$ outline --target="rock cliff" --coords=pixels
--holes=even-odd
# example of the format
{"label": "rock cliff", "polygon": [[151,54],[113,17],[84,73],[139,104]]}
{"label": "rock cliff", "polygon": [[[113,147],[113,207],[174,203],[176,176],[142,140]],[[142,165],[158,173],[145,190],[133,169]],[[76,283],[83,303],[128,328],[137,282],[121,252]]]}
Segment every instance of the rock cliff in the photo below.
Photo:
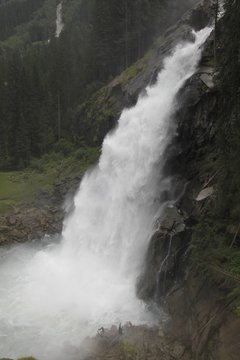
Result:
{"label": "rock cliff", "polygon": [[[178,136],[166,155],[169,159],[166,170],[174,179],[174,192],[166,195],[166,210],[164,215],[159,221],[158,229],[151,240],[142,274],[139,278],[137,289],[139,297],[150,304],[156,303],[163,307],[171,318],[159,336],[159,329],[153,329],[147,332],[141,327],[124,339],[113,339],[111,334],[106,338],[97,338],[89,341],[94,343],[96,351],[85,356],[89,359],[121,359],[157,359],[160,355],[164,359],[239,360],[240,342],[239,336],[240,320],[229,308],[229,304],[223,296],[223,289],[219,289],[204,281],[191,263],[191,241],[194,227],[205,205],[215,194],[215,182],[217,174],[213,170],[214,154],[217,120],[218,84],[217,75],[214,68],[213,33],[207,42],[199,69],[195,75],[189,79],[179,95],[179,108],[176,119],[178,123]],[[158,72],[162,68],[163,60],[176,44],[192,37],[192,28],[198,30],[209,24],[213,18],[212,5],[215,1],[200,1],[195,8],[187,12],[180,21],[169,29],[155,41],[153,48],[141,59],[103,88],[79,108],[78,117],[82,121],[76,124],[76,129],[88,123],[89,137],[99,141],[115,124],[123,106],[132,106],[148,84],[154,83]],[[62,217],[62,212],[57,220],[58,226],[54,228],[55,220],[51,222],[54,231],[50,231],[45,221],[40,227],[46,232],[59,231]],[[147,340],[145,349],[138,352],[138,340],[144,332],[146,337],[152,336],[151,340]],[[19,223],[19,219],[11,215],[7,220],[5,231]],[[131,333],[132,328],[125,331]],[[167,347],[170,342],[172,348]]]}
{"label": "rock cliff", "polygon": [[[214,33],[212,33],[206,45],[198,72],[186,83],[179,96],[180,107],[177,115],[178,129],[178,136],[166,155],[169,159],[166,172],[175,176],[175,189],[174,194],[166,194],[166,202],[172,206],[167,206],[165,214],[159,221],[160,227],[153,237],[147,254],[145,266],[138,282],[138,291],[139,297],[150,303],[156,302],[163,306],[170,315],[171,320],[165,330],[171,338],[180,341],[185,350],[184,354],[192,359],[206,359],[227,360],[239,358],[240,342],[239,336],[240,320],[229,308],[229,303],[224,296],[224,288],[220,289],[210,283],[206,283],[198,273],[191,262],[191,242],[194,226],[197,222],[202,210],[210,199],[214,197],[217,173],[214,172],[217,120],[217,104],[219,100],[218,81],[214,66]],[[99,130],[99,135],[114,124],[122,108],[122,104],[129,106],[135,104],[137,98],[148,84],[154,83],[157,74],[161,68],[163,59],[180,40],[191,39],[191,28],[198,30],[210,23],[213,15],[211,2],[202,1],[195,8],[187,13],[180,21],[157,40],[151,51],[142,59],[115,79],[80,109],[80,114],[83,118],[88,117]],[[101,123],[93,114],[102,114]],[[176,359],[185,358],[177,355]]]}

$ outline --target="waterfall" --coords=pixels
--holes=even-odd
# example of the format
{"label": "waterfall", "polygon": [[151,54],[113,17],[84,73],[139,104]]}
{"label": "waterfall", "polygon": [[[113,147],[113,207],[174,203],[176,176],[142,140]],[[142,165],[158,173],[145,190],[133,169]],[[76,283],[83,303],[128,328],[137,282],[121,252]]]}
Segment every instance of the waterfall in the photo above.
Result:
{"label": "waterfall", "polygon": [[195,41],[180,43],[165,61],[155,85],[146,89],[146,94],[140,97],[136,105],[132,108],[124,110],[114,131],[107,135],[103,143],[101,156],[98,165],[84,176],[74,200],[74,211],[65,219],[61,242],[57,244],[51,243],[42,247],[38,243],[38,249],[35,244],[21,245],[0,251],[0,357],[36,356],[40,360],[69,359],[69,354],[66,349],[71,346],[78,346],[84,336],[95,333],[99,327],[131,321],[133,323],[147,323],[153,321],[144,304],[136,297],[135,290],[136,279],[140,273],[150,238],[154,230],[154,223],[165,205],[161,201],[161,194],[171,190],[171,179],[165,177],[163,169],[166,161],[166,151],[176,132],[174,117],[177,107],[176,95],[189,77],[196,71],[201,55],[201,47],[212,30],[207,28],[195,34]]}
{"label": "waterfall", "polygon": [[61,2],[57,5],[56,12],[56,30],[55,37],[59,37],[64,27],[64,25],[62,17],[62,2]]}

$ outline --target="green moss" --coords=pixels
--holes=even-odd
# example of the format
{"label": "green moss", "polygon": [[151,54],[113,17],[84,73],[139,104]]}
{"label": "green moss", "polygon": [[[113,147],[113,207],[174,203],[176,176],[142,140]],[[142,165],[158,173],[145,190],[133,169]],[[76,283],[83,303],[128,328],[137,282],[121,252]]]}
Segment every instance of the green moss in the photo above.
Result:
{"label": "green moss", "polygon": [[137,347],[133,344],[129,342],[125,341],[123,343],[123,347],[124,351],[127,355],[132,356],[130,357],[136,356],[137,352]]}
{"label": "green moss", "polygon": [[136,63],[132,65],[124,72],[124,76],[128,79],[129,79],[129,80],[133,78],[138,74],[139,70],[138,66],[137,66],[138,64]]}
{"label": "green moss", "polygon": [[46,155],[39,159],[34,159],[29,167],[23,171],[0,172],[0,215],[12,209],[16,206],[23,202],[33,201],[41,190],[51,191],[53,188],[55,183],[59,181],[81,175],[91,166],[97,161],[100,153],[98,148],[83,147],[73,151],[65,157],[60,145],[59,153],[53,152]]}
{"label": "green moss", "polygon": [[125,86],[140,73],[143,72],[145,63],[144,59],[141,59],[139,60],[128,68],[121,74],[119,78],[119,83],[120,81],[121,85]]}
{"label": "green moss", "polygon": [[25,357],[21,358],[18,358],[18,360],[38,360],[36,358],[32,357]]}

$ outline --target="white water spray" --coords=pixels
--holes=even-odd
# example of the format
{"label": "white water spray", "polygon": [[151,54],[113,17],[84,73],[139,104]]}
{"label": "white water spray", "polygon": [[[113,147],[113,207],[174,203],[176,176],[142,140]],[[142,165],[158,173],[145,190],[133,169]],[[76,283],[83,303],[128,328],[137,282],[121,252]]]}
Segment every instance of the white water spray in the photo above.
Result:
{"label": "white water spray", "polygon": [[56,12],[56,30],[55,37],[59,38],[60,35],[63,30],[64,26],[63,20],[62,17],[62,2],[61,2],[57,5]]}
{"label": "white water spray", "polygon": [[2,249],[0,255],[0,357],[17,357],[29,355],[35,356],[40,360],[69,359],[69,353],[64,354],[64,349],[71,345],[78,346],[83,337],[96,331],[99,326],[128,321],[135,323],[151,321],[150,316],[146,311],[144,305],[135,295],[136,278],[139,274],[153,229],[153,222],[160,213],[163,206],[160,201],[162,192],[171,191],[171,181],[163,175],[167,147],[175,135],[176,127],[173,118],[176,108],[176,95],[185,82],[195,71],[201,55],[201,46],[205,41],[211,30],[207,28],[197,33],[195,42],[180,44],[175,50],[172,55],[165,60],[163,69],[159,75],[155,86],[146,88],[147,95],[139,99],[136,106],[123,112],[116,130],[105,138],[99,163],[94,170],[86,174],[75,197],[75,209],[72,215],[65,220],[62,244],[46,246],[42,249],[36,249],[32,244],[11,248],[10,250]]}

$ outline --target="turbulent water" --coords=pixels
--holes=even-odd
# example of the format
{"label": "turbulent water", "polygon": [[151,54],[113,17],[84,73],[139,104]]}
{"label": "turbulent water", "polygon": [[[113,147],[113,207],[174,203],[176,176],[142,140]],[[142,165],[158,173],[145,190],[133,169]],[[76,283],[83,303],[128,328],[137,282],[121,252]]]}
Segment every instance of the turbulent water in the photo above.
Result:
{"label": "turbulent water", "polygon": [[[183,84],[195,71],[201,55],[201,46],[211,31],[207,28],[195,34],[195,42],[179,44],[170,56],[166,60],[155,85],[147,88],[144,96],[140,97],[135,107],[123,111],[116,129],[105,138],[99,163],[94,169],[86,174],[74,199],[75,208],[65,221],[61,242],[57,244],[51,243],[44,246],[31,244],[0,250],[0,357],[12,357],[30,355],[49,360],[65,358],[69,358],[69,345],[79,345],[83,337],[96,331],[100,326],[129,321],[135,323],[152,321],[151,314],[147,312],[143,303],[137,299],[135,292],[136,280],[141,270],[150,237],[154,230],[154,223],[161,212],[164,205],[161,201],[161,195],[171,190],[171,180],[165,177],[163,170],[165,163],[167,147],[176,134],[174,115],[177,107],[176,96]],[[68,356],[64,356],[64,348]]]}

